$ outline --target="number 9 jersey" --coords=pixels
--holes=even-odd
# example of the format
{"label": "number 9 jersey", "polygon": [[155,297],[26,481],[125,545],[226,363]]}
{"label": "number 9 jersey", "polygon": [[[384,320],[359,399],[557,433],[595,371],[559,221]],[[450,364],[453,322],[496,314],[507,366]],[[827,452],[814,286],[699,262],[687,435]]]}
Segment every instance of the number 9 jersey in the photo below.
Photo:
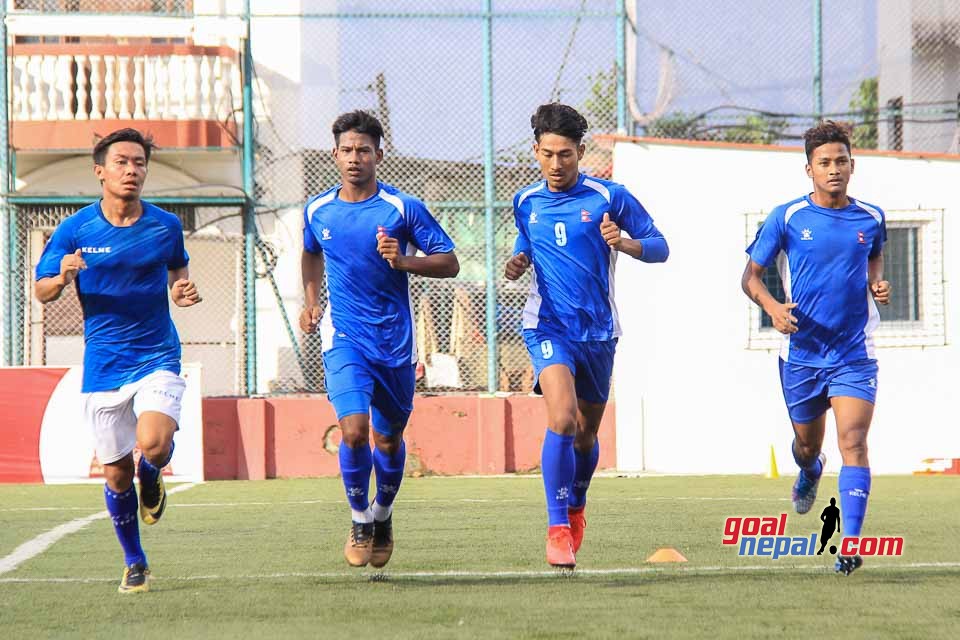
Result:
{"label": "number 9 jersey", "polygon": [[574,186],[565,191],[552,192],[543,180],[518,192],[514,199],[514,217],[519,232],[513,254],[523,252],[532,262],[533,270],[528,298],[523,313],[523,328],[542,330],[575,342],[606,341],[621,336],[621,331],[614,299],[614,275],[618,251],[608,245],[600,229],[605,214],[634,240],[639,240],[643,247],[640,260],[647,262],[664,262],[669,252],[666,241],[648,213],[635,197],[621,184],[580,174]]}

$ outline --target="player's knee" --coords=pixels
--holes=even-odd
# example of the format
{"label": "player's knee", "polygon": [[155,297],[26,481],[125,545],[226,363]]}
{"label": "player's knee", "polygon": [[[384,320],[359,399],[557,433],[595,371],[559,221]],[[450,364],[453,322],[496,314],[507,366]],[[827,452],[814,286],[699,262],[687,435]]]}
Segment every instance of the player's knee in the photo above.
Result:
{"label": "player's knee", "polygon": [[558,434],[566,436],[576,436],[577,432],[577,421],[575,413],[562,413],[552,418],[550,429]]}
{"label": "player's knee", "polygon": [[583,429],[581,428],[577,430],[574,446],[577,450],[585,453],[592,450],[597,440],[597,436],[596,432],[589,429]]}
{"label": "player's knee", "polygon": [[844,460],[864,460],[867,456],[867,444],[865,438],[855,438],[851,437],[842,439],[838,442],[840,450]]}
{"label": "player's knee", "polygon": [[803,443],[798,440],[795,446],[798,459],[803,462],[809,462],[814,460],[820,453],[820,449],[811,444],[807,444]]}
{"label": "player's knee", "polygon": [[159,434],[153,434],[141,438],[139,444],[143,456],[150,462],[154,464],[164,461],[166,459],[170,449],[171,439]]}
{"label": "player's knee", "polygon": [[105,481],[110,490],[118,493],[123,492],[129,489],[133,482],[134,476],[134,468],[132,456],[127,456],[119,461],[103,465],[103,470]]}
{"label": "player's knee", "polygon": [[402,444],[402,439],[399,435],[394,437],[375,437],[375,447],[384,455],[391,457],[395,456],[399,451]]}

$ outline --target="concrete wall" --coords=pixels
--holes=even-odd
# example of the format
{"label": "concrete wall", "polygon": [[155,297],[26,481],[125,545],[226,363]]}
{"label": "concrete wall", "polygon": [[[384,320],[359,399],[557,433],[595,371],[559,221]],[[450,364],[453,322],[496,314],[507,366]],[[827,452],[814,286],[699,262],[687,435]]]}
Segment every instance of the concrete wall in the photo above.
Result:
{"label": "concrete wall", "polygon": [[[310,396],[267,398],[205,398],[203,406],[205,471],[207,479],[257,479],[283,477],[336,476],[339,472],[337,450],[340,434],[333,408],[324,396]],[[413,412],[405,434],[408,456],[406,467],[408,473],[452,475],[521,472],[539,469],[540,451],[546,423],[545,405],[542,398],[526,396],[489,397],[469,396],[432,396],[416,398]],[[616,464],[615,403],[610,403],[601,428],[601,453],[599,468],[613,468]]]}
{"label": "concrete wall", "polygon": [[[621,259],[617,268],[617,298],[623,330],[615,370],[619,469],[685,473],[761,473],[767,468],[769,446],[774,445],[781,469],[794,469],[789,447],[792,436],[779,385],[777,369],[778,335],[759,331],[759,312],[739,289],[746,258],[744,250],[765,212],[811,190],[802,150],[711,144],[642,141],[616,143],[614,179],[627,185],[651,213],[671,245],[671,259],[662,266]],[[878,402],[869,440],[872,469],[881,473],[904,473],[919,468],[924,457],[960,457],[960,430],[952,400],[960,387],[960,333],[958,329],[960,265],[956,257],[960,251],[960,157],[926,157],[875,153],[857,156],[850,194],[886,209],[889,221],[928,218],[921,235],[923,321],[916,327],[882,327],[878,340],[880,369]],[[828,472],[840,469],[833,418],[828,418],[827,438]]]}

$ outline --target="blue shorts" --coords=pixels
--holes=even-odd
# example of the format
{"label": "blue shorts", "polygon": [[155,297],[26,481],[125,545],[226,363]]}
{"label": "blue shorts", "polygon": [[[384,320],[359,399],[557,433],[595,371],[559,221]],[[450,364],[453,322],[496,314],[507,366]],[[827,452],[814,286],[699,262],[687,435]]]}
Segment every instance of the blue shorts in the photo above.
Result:
{"label": "blue shorts", "polygon": [[338,345],[323,353],[327,393],[339,420],[349,415],[359,414],[372,415],[372,423],[374,430],[387,437],[402,432],[412,411],[415,382],[415,364],[393,367],[369,361],[357,348],[350,345]]}
{"label": "blue shorts", "polygon": [[793,422],[807,424],[825,413],[830,406],[829,398],[834,397],[856,397],[875,404],[877,386],[878,365],[876,361],[868,360],[826,368],[812,367],[790,363],[778,358],[782,390],[790,418]]}
{"label": "blue shorts", "polygon": [[574,378],[577,398],[591,403],[600,404],[606,403],[608,399],[617,339],[606,341],[575,342],[537,329],[523,329],[523,336],[534,367],[534,391],[540,394],[539,376],[546,367],[560,363],[568,367]]}

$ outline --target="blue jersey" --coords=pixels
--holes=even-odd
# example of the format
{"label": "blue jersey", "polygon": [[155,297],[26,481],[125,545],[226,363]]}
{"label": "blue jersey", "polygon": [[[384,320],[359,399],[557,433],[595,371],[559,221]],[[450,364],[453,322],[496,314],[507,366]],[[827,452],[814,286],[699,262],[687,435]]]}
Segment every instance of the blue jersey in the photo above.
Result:
{"label": "blue jersey", "polygon": [[179,374],[181,353],[180,341],[171,317],[168,304],[168,271],[187,266],[189,258],[185,250],[182,225],[175,215],[144,201],[142,217],[129,227],[115,227],[104,217],[99,201],[81,209],[66,219],[58,226],[44,249],[36,269],[36,279],[59,276],[62,257],[80,249],[87,268],[78,273],[75,282],[84,317],[84,363],[82,392],[111,391],[157,370],[165,370]]}
{"label": "blue jersey", "polygon": [[663,262],[668,256],[667,243],[642,205],[623,185],[581,174],[573,188],[560,192],[549,191],[545,179],[518,192],[514,199],[515,222],[519,232],[513,253],[523,252],[532,262],[533,270],[529,296],[523,312],[523,327],[551,332],[574,341],[605,341],[622,335],[614,299],[614,272],[618,252],[607,244],[599,230],[604,214],[609,213],[610,220],[643,245],[641,260],[648,262]]}
{"label": "blue jersey", "polygon": [[766,267],[776,262],[788,302],[797,303],[792,313],[798,320],[796,333],[784,335],[780,356],[784,361],[814,367],[827,367],[876,359],[872,334],[879,325],[880,317],[868,285],[868,261],[880,255],[886,238],[885,216],[880,208],[849,198],[849,206],[839,209],[818,207],[807,195],[773,209],[747,250],[752,261]]}
{"label": "blue jersey", "polygon": [[336,341],[350,341],[371,360],[393,367],[415,363],[417,358],[407,272],[392,269],[377,251],[377,234],[380,227],[389,236],[398,240],[402,254],[414,255],[418,248],[428,255],[453,252],[454,244],[432,216],[421,201],[389,185],[378,182],[378,193],[361,202],[351,203],[338,198],[340,184],[309,200],[304,211],[304,248],[307,252],[324,255],[328,302],[320,325],[323,350],[328,352]]}

